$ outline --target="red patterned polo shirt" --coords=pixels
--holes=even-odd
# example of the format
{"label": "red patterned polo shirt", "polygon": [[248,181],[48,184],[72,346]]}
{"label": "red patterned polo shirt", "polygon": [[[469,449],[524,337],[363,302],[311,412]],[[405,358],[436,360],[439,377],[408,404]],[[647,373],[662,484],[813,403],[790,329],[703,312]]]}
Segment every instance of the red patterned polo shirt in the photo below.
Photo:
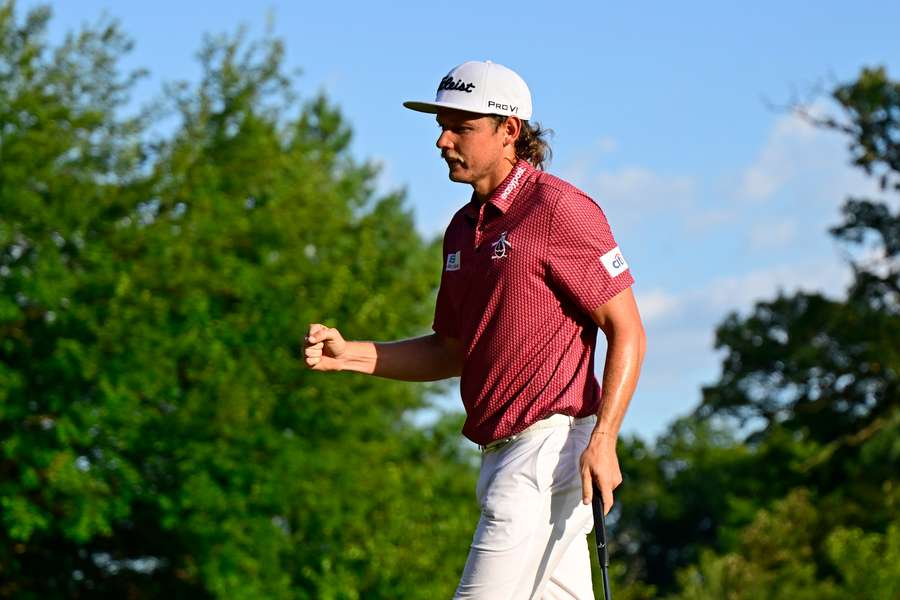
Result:
{"label": "red patterned polo shirt", "polygon": [[590,313],[631,285],[634,280],[617,245],[601,208],[583,191],[520,160],[486,202],[479,204],[474,198],[454,215],[443,238],[444,267],[437,299],[433,331],[461,340],[465,357],[459,386],[467,417],[462,434],[480,445],[515,434],[537,421],[555,413],[580,417],[598,413],[601,388],[594,373],[594,353],[598,329]]}

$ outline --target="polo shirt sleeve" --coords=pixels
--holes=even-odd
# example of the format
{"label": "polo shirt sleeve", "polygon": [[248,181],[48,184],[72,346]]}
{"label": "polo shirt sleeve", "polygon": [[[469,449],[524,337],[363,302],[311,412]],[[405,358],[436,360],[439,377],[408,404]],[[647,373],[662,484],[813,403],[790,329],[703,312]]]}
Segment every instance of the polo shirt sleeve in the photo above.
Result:
{"label": "polo shirt sleeve", "polygon": [[[458,317],[454,302],[451,297],[451,286],[448,281],[448,272],[445,264],[442,264],[442,273],[436,301],[434,318],[432,326],[432,330],[440,335],[455,338],[459,338]],[[445,262],[447,259],[447,248],[446,239],[443,245],[443,256]]]}
{"label": "polo shirt sleeve", "polygon": [[563,193],[553,210],[548,238],[546,260],[551,281],[583,312],[588,315],[634,283],[632,274],[614,238],[607,220],[601,208],[589,197],[580,193]]}

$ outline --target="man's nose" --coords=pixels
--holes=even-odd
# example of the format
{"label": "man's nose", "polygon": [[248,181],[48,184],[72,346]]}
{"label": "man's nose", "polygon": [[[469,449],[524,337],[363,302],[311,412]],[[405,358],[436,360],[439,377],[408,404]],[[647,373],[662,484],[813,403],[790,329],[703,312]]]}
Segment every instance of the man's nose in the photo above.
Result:
{"label": "man's nose", "polygon": [[442,150],[448,149],[452,147],[451,132],[444,130],[438,138],[436,142],[436,147]]}

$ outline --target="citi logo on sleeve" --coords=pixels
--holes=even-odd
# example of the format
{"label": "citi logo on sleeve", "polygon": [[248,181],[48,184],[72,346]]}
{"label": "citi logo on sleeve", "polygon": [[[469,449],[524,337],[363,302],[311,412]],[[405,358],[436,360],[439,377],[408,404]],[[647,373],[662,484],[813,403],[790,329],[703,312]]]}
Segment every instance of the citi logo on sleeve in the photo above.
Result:
{"label": "citi logo on sleeve", "polygon": [[445,271],[458,271],[460,268],[460,251],[456,251],[447,255]]}
{"label": "citi logo on sleeve", "polygon": [[455,80],[449,74],[443,78],[439,84],[437,91],[448,90],[462,91],[470,94],[475,87],[475,83],[466,83],[461,79]]}
{"label": "citi logo on sleeve", "polygon": [[611,277],[615,277],[617,276],[629,268],[627,263],[621,253],[620,248],[617,246],[601,257],[601,261],[604,267]]}

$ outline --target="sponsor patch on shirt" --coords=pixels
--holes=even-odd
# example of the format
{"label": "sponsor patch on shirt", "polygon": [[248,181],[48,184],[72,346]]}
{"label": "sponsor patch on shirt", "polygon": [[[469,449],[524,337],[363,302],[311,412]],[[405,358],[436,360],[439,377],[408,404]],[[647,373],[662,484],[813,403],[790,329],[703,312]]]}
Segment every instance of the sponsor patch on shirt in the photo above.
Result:
{"label": "sponsor patch on shirt", "polygon": [[621,253],[620,248],[617,246],[605,254],[600,259],[604,267],[610,275],[611,277],[615,277],[628,269],[628,265]]}
{"label": "sponsor patch on shirt", "polygon": [[445,271],[456,271],[460,269],[460,251],[455,251],[457,252],[447,254],[447,257]]}
{"label": "sponsor patch on shirt", "polygon": [[525,167],[519,166],[516,171],[504,190],[501,194],[501,199],[506,200],[511,192],[515,190],[519,183],[522,175],[526,171]]}

